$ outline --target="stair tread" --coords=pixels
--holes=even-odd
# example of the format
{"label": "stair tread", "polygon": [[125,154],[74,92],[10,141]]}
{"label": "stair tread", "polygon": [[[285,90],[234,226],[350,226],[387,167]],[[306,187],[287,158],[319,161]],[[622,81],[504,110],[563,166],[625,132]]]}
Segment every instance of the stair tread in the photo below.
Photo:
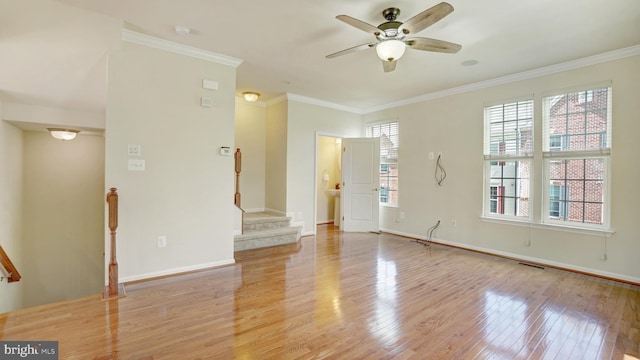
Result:
{"label": "stair tread", "polygon": [[292,219],[286,216],[278,215],[267,213],[245,213],[244,218],[244,224],[249,224],[266,223],[270,222],[289,221]]}
{"label": "stair tread", "polygon": [[243,234],[236,235],[235,238],[237,239],[250,238],[267,237],[277,235],[287,234],[291,234],[299,232],[303,228],[300,226],[295,226],[293,227],[283,227],[270,229],[260,230],[247,231]]}

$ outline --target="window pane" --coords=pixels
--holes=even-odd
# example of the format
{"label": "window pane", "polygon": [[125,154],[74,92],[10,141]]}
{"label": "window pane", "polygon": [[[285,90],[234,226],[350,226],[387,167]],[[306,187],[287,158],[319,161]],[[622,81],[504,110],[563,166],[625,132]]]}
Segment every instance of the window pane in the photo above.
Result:
{"label": "window pane", "polygon": [[603,224],[603,203],[586,203],[585,206],[585,222],[593,224]]}
{"label": "window pane", "polygon": [[380,202],[387,204],[397,204],[398,196],[398,169],[397,164],[381,164],[380,179]]}
{"label": "window pane", "polygon": [[604,218],[603,213],[605,197],[605,184],[604,180],[605,158],[597,158],[593,159],[570,159],[547,161],[546,166],[550,181],[548,191],[548,218],[570,222],[592,224],[603,224]]}
{"label": "window pane", "polygon": [[529,211],[530,169],[531,165],[531,161],[498,161],[500,162],[490,162],[489,207],[490,214],[500,214],[504,215],[528,217]]}
{"label": "window pane", "polygon": [[378,124],[367,127],[366,132],[368,137],[376,137],[380,138],[380,203],[388,205],[397,205],[398,201],[398,165],[399,127],[399,122],[394,122]]}
{"label": "window pane", "polygon": [[585,201],[589,202],[593,202],[602,203],[604,199],[604,182],[600,180],[594,180],[590,181],[585,181]]}
{"label": "window pane", "polygon": [[520,155],[532,152],[533,148],[532,126],[533,118],[533,100],[518,102],[493,106],[485,109],[485,118],[488,134],[485,132],[485,155]]}
{"label": "window pane", "polygon": [[564,136],[566,142],[564,150],[576,151],[608,148],[606,132],[608,128],[609,116],[608,102],[609,96],[609,88],[601,88],[555,96],[545,98],[545,128],[550,137],[546,140],[549,145],[549,151],[555,151],[559,149],[554,146],[552,137]]}

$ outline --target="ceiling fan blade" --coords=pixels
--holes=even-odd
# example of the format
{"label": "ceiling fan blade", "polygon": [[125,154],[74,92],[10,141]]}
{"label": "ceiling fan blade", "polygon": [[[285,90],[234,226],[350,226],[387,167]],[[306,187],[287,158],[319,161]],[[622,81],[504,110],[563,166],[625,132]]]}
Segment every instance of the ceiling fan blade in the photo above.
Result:
{"label": "ceiling fan blade", "polygon": [[382,61],[384,72],[391,72],[395,70],[397,63],[397,61],[393,61],[391,62],[383,60]]}
{"label": "ceiling fan blade", "polygon": [[375,46],[377,44],[373,43],[370,43],[372,44],[364,44],[356,46],[334,53],[327,55],[326,54],[326,58],[334,58],[339,56],[344,55],[361,50],[364,50]]}
{"label": "ceiling fan blade", "polygon": [[348,24],[373,35],[378,36],[381,34],[381,30],[376,27],[372,25],[347,15],[337,15],[336,18]]}
{"label": "ceiling fan blade", "polygon": [[421,31],[437,22],[455,10],[453,6],[446,2],[442,2],[416,15],[405,22],[399,27],[398,31],[404,33],[405,35],[410,34],[414,34]]}
{"label": "ceiling fan blade", "polygon": [[461,45],[441,40],[434,39],[428,38],[417,37],[415,38],[409,38],[404,41],[410,48],[418,50],[437,52],[446,53],[457,53],[461,49]]}

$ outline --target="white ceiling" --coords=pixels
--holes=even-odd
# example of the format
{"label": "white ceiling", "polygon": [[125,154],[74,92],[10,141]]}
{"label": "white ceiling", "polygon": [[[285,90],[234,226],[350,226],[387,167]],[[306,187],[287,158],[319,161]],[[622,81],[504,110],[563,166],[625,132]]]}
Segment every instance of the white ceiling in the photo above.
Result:
{"label": "white ceiling", "polygon": [[[92,111],[103,111],[106,98],[106,65],[108,52],[119,45],[121,27],[244,60],[237,70],[237,93],[248,90],[261,92],[263,102],[290,93],[358,109],[367,109],[435,92],[586,57],[640,44],[640,0],[483,0],[449,0],[456,11],[417,35],[462,44],[462,50],[456,54],[442,54],[408,49],[394,72],[384,73],[374,48],[327,60],[324,55],[375,40],[373,36],[335,19],[335,15],[346,14],[376,26],[385,21],[381,15],[383,9],[393,6],[401,9],[400,22],[436,4],[437,0],[410,1],[364,0],[327,0],[323,1],[285,0],[257,1],[251,0],[0,0],[0,90],[7,101]],[[179,36],[173,31],[176,24],[192,28],[191,36]],[[462,66],[467,60],[477,60],[477,66]]]}

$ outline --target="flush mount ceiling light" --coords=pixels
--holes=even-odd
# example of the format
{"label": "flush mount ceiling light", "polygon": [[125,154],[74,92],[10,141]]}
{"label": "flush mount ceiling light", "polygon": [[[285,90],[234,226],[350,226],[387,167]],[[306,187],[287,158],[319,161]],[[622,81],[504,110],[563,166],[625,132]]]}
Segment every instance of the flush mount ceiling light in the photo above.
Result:
{"label": "flush mount ceiling light", "polygon": [[384,41],[376,45],[376,51],[378,56],[381,60],[390,62],[395,61],[401,58],[404,53],[406,48],[406,44],[402,41],[398,40],[388,40]]}
{"label": "flush mount ceiling light", "polygon": [[260,95],[259,93],[253,92],[243,92],[242,94],[244,98],[247,102],[253,102],[257,101]]}
{"label": "flush mount ceiling light", "polygon": [[75,139],[76,135],[81,131],[72,129],[54,128],[47,128],[53,138],[65,141]]}

